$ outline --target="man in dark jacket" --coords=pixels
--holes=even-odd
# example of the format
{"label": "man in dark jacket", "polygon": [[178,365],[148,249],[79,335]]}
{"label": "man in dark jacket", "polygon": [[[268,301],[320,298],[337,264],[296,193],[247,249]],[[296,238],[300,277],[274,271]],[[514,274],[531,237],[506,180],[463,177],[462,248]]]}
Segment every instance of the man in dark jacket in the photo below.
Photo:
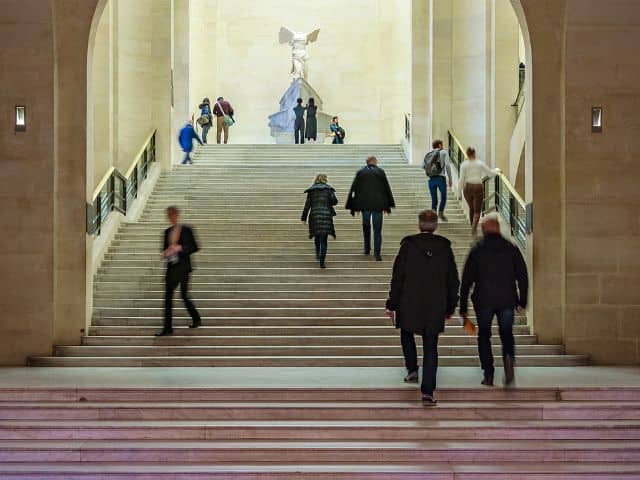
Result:
{"label": "man in dark jacket", "polygon": [[373,221],[374,249],[374,254],[377,261],[381,261],[383,212],[390,213],[392,208],[395,208],[395,203],[389,183],[384,170],[378,167],[376,157],[370,155],[366,162],[366,166],[357,172],[349,193],[346,205],[346,209],[351,211],[352,217],[358,210],[362,215],[362,219],[364,243],[364,254],[369,256],[371,249],[371,225]]}
{"label": "man in dark jacket", "polygon": [[401,341],[407,370],[406,383],[418,383],[418,366],[415,334],[423,336],[424,355],[422,383],[421,387],[423,403],[428,406],[435,404],[433,396],[436,385],[439,334],[445,330],[445,319],[451,316],[455,310],[458,298],[459,279],[453,251],[449,240],[434,233],[437,227],[438,214],[430,209],[419,214],[419,225],[421,233],[404,238],[394,264],[389,297],[386,304],[386,313],[391,319],[395,326],[401,330]]}
{"label": "man in dark jacket", "polygon": [[469,292],[473,285],[472,299],[478,323],[478,344],[481,366],[484,372],[483,385],[493,386],[494,362],[490,340],[493,317],[497,317],[501,341],[505,375],[504,383],[507,387],[514,382],[514,369],[515,347],[513,328],[516,307],[520,312],[526,309],[528,293],[528,277],[526,264],[521,253],[517,247],[501,236],[499,220],[490,216],[482,225],[484,238],[473,247],[465,263],[462,279],[460,298],[460,313],[463,318],[467,318]]}
{"label": "man in dark jacket", "polygon": [[156,336],[164,336],[173,334],[172,317],[172,304],[173,294],[178,285],[180,285],[182,299],[192,319],[191,329],[201,326],[201,318],[193,303],[188,296],[188,286],[189,276],[192,270],[190,255],[198,251],[198,246],[191,228],[180,223],[179,212],[178,208],[170,205],[167,209],[167,217],[172,225],[165,230],[163,240],[163,256],[167,263],[165,282],[165,300],[164,304],[165,314],[163,330],[157,331]]}

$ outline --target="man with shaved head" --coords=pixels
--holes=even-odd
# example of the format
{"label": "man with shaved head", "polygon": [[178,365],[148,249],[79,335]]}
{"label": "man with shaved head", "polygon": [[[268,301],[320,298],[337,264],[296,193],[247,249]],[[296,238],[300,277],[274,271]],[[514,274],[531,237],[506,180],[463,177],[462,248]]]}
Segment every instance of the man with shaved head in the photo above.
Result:
{"label": "man with shaved head", "polygon": [[401,341],[407,372],[404,382],[409,383],[419,383],[418,364],[415,335],[423,337],[424,362],[421,388],[423,404],[428,407],[436,404],[433,395],[435,390],[438,359],[438,340],[445,327],[445,319],[454,313],[458,298],[459,279],[453,251],[449,240],[434,233],[438,224],[438,214],[430,209],[419,214],[419,225],[420,233],[404,238],[394,264],[390,291],[386,306],[386,314],[401,332]]}
{"label": "man with shaved head", "polygon": [[501,235],[499,219],[495,216],[488,216],[482,223],[483,238],[471,250],[464,266],[460,295],[460,314],[466,321],[468,313],[468,296],[473,286],[472,300],[478,324],[478,342],[479,354],[484,375],[482,385],[493,386],[494,370],[494,362],[491,343],[493,317],[497,317],[500,337],[502,344],[502,354],[505,373],[504,384],[509,387],[514,381],[515,343],[513,333],[515,310],[522,311],[526,309],[528,293],[528,276],[526,264],[520,250]]}

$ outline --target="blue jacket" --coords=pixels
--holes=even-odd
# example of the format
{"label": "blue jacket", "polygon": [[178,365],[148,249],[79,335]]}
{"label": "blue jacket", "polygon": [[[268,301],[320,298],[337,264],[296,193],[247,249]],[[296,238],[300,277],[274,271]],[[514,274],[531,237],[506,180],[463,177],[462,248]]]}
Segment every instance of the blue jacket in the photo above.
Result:
{"label": "blue jacket", "polygon": [[193,149],[193,142],[194,138],[201,146],[202,142],[199,137],[192,125],[188,123],[181,130],[178,139],[181,146],[184,152],[191,152]]}

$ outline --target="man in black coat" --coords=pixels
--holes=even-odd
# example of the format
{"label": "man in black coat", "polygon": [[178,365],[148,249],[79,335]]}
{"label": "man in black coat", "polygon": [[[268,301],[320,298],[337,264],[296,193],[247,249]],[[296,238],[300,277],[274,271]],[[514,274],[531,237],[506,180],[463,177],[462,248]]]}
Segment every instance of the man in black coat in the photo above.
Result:
{"label": "man in black coat", "polygon": [[420,233],[403,239],[400,250],[395,260],[389,296],[386,305],[386,313],[391,319],[395,326],[401,330],[401,341],[407,370],[406,383],[418,383],[418,366],[415,334],[422,336],[424,354],[423,375],[421,387],[423,403],[428,406],[435,404],[433,396],[436,385],[439,334],[445,330],[445,319],[453,315],[458,299],[459,279],[453,251],[449,240],[434,233],[437,227],[438,214],[430,209],[419,214]]}
{"label": "man in black coat", "polygon": [[369,256],[371,249],[371,226],[373,221],[374,249],[374,254],[377,261],[381,261],[383,213],[390,213],[392,208],[395,208],[395,203],[389,183],[384,170],[378,167],[376,157],[370,155],[366,162],[366,166],[357,172],[351,187],[346,204],[346,209],[351,211],[352,217],[358,210],[362,215],[362,219],[364,243],[364,254]]}
{"label": "man in black coat", "polygon": [[483,385],[493,386],[494,362],[490,340],[493,317],[497,316],[505,371],[504,384],[509,387],[514,380],[515,343],[513,333],[513,327],[516,307],[520,313],[526,309],[528,294],[528,276],[526,264],[520,250],[500,235],[500,225],[497,218],[489,217],[481,224],[484,238],[472,248],[466,261],[463,272],[460,296],[460,313],[466,320],[469,292],[473,285],[472,299],[478,323],[478,344],[481,366],[484,372]]}
{"label": "man in black coat", "polygon": [[198,246],[191,228],[180,223],[179,211],[177,207],[171,206],[167,208],[167,216],[172,226],[165,230],[163,240],[163,256],[167,263],[165,282],[165,299],[164,303],[165,315],[163,329],[157,332],[155,336],[164,336],[173,334],[172,317],[172,304],[173,294],[178,285],[180,285],[181,297],[192,319],[191,329],[201,326],[201,318],[193,303],[188,296],[188,288],[189,276],[192,270],[190,255],[198,251]]}

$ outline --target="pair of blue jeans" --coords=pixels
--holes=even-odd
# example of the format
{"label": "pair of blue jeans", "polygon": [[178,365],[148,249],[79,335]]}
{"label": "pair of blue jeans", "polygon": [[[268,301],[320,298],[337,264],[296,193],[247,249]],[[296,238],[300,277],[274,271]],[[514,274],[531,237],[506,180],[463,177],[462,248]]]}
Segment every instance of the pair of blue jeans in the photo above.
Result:
{"label": "pair of blue jeans", "polygon": [[[431,200],[431,210],[442,213],[445,209],[447,200],[447,179],[443,176],[435,176],[429,178],[428,187],[430,192]],[[440,193],[440,202],[438,202],[438,190]]]}
{"label": "pair of blue jeans", "polygon": [[371,228],[373,223],[374,250],[374,254],[377,258],[381,255],[382,237],[383,213],[382,211],[362,211],[362,224],[363,228],[364,250],[365,254],[370,254],[371,250]]}
{"label": "pair of blue jeans", "polygon": [[324,265],[325,263],[328,247],[328,235],[316,235],[314,238],[315,242],[316,252],[317,259],[320,261],[320,265]]}
{"label": "pair of blue jeans", "polygon": [[485,375],[493,375],[494,371],[494,359],[490,340],[492,335],[492,324],[494,316],[497,317],[500,338],[502,343],[502,353],[503,359],[509,356],[515,360],[515,341],[513,333],[513,327],[515,319],[515,311],[513,307],[496,309],[492,308],[486,308],[476,311],[478,330],[478,346],[481,365]]}

